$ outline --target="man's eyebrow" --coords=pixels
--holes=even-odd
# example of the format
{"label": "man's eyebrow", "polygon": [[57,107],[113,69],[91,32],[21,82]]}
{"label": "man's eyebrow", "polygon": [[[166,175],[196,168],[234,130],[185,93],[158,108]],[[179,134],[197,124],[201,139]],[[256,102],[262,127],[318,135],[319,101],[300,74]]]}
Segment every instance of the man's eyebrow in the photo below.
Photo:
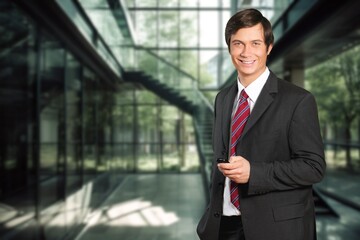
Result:
{"label": "man's eyebrow", "polygon": [[[264,42],[264,40],[260,39],[255,39],[253,40],[248,41],[250,42]],[[236,39],[234,39],[230,42],[234,43],[235,42],[241,42],[242,44],[243,41]]]}

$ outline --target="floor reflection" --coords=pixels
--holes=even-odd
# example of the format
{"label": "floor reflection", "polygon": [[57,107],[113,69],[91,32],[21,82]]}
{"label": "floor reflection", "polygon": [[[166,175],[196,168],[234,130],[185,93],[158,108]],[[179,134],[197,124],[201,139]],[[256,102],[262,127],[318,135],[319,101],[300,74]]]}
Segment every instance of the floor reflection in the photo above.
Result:
{"label": "floor reflection", "polygon": [[171,240],[182,239],[193,240],[198,239],[196,233],[195,228],[205,206],[205,197],[202,184],[195,184],[202,181],[200,174],[148,174],[144,175],[129,175],[125,180],[102,205],[101,208],[94,212],[87,222],[87,226],[79,235],[77,240],[106,239],[120,239],[125,240],[156,239]]}
{"label": "floor reflection", "polygon": [[[141,175],[137,174],[135,175],[128,175],[126,178],[100,208],[91,215],[87,222],[87,226],[78,236],[77,240],[113,239],[132,240],[154,239],[165,240],[198,240],[195,229],[198,221],[203,211],[205,202],[204,191],[202,184],[197,184],[202,182],[200,174],[149,174]],[[324,197],[327,203],[338,213],[339,217],[323,214],[317,215],[317,228],[318,240],[356,240],[360,239],[360,212],[357,211],[325,196]],[[352,194],[358,194],[354,190]]]}

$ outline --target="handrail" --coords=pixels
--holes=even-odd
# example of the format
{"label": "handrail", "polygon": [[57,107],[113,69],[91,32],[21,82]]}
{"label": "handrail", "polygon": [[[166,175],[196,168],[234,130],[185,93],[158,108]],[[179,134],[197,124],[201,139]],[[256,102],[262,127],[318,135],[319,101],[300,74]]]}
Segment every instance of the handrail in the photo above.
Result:
{"label": "handrail", "polygon": [[[112,60],[110,65],[113,69],[120,77],[122,73],[121,65],[108,45],[101,34],[100,34],[90,18],[81,4],[78,0],[76,0],[69,2],[60,1],[58,0],[57,3],[63,10],[73,22],[80,31],[87,39],[92,46],[98,51],[105,61],[109,63],[109,59],[102,54],[106,54],[111,57]],[[73,4],[81,18],[86,24],[88,28],[90,28],[91,32],[90,36],[85,34],[81,26],[74,21],[75,20],[71,18],[69,11],[70,10],[65,8],[70,6],[69,4]],[[98,44],[100,43],[102,47],[103,46],[106,53],[102,52],[102,49],[99,49]],[[65,3],[67,3],[66,7]]]}
{"label": "handrail", "polygon": [[206,105],[212,110],[212,106],[209,101],[197,87],[197,81],[193,76],[179,68],[154,52],[148,49],[138,46],[133,47],[129,46],[127,48],[133,50],[136,57],[132,58],[134,62],[124,69],[129,69],[134,70],[134,68],[142,71],[152,76],[156,80],[166,85],[170,88],[178,91],[189,100],[198,106],[202,104]]}
{"label": "handrail", "polygon": [[165,63],[171,67],[176,69],[183,74],[190,78],[194,81],[196,81],[196,80],[193,76],[186,72],[181,69],[175,65],[166,60],[155,53],[149,49],[146,48],[142,46],[136,46],[135,49],[142,49],[148,52],[152,55],[159,59],[161,61]]}

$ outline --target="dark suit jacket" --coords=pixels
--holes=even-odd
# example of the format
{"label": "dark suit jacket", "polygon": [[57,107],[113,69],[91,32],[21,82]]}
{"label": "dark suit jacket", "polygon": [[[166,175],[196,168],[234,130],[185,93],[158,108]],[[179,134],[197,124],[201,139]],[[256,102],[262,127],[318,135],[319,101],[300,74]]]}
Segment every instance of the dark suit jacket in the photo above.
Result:
{"label": "dark suit jacket", "polygon": [[[279,79],[271,72],[264,86],[251,113],[236,149],[236,154],[245,157],[250,163],[250,178],[248,183],[239,185],[240,195],[240,208],[246,240],[311,240],[316,239],[314,204],[312,193],[312,184],[319,182],[323,177],[326,168],[322,138],[321,138],[315,98],[307,91],[288,82]],[[232,107],[237,91],[237,83],[219,92],[215,101],[215,113],[213,135],[213,143],[214,155],[210,193],[210,203],[196,229],[201,240],[217,240],[222,210],[224,183],[225,178],[217,168],[216,163],[216,158],[227,158],[229,150],[229,137]]]}

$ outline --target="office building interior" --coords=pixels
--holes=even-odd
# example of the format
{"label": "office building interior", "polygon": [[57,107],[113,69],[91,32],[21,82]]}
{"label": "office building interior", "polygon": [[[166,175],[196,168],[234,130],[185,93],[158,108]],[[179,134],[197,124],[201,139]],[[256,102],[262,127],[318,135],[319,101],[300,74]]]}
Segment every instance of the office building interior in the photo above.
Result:
{"label": "office building interior", "polygon": [[218,91],[236,81],[237,74],[232,64],[224,38],[225,25],[230,16],[241,9],[257,8],[272,24],[276,42],[266,64],[272,71],[285,80],[311,91],[316,98],[327,164],[327,170],[323,181],[313,186],[318,240],[360,240],[360,2],[347,0],[96,0],[0,0],[0,239],[31,239],[35,240],[56,239],[111,239],[134,240],[150,239],[163,240],[197,239],[196,226],[209,200],[210,169],[213,160],[211,143],[214,99]]}

